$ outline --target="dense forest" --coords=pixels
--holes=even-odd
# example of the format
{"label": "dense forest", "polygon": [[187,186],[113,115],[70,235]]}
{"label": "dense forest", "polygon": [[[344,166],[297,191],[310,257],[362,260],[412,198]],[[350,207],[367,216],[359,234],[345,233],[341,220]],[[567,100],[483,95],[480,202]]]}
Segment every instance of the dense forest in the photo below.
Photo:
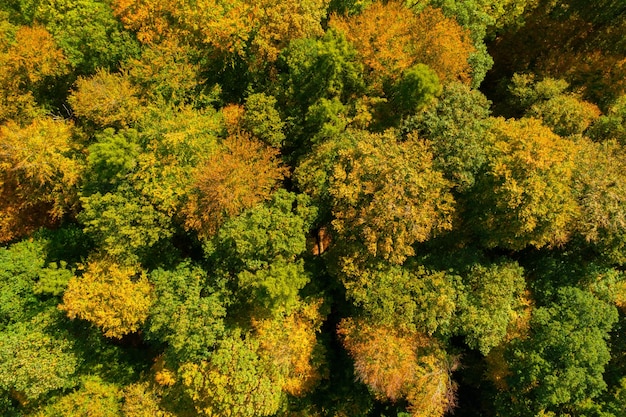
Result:
{"label": "dense forest", "polygon": [[626,417],[626,2],[618,0],[0,0],[0,414],[9,417],[189,417],[194,416],[373,417]]}

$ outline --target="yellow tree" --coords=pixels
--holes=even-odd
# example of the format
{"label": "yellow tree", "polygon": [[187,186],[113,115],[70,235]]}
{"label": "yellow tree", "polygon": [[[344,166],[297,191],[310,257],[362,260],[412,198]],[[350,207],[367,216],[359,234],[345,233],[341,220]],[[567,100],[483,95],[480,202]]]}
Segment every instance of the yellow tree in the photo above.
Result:
{"label": "yellow tree", "polygon": [[[65,75],[69,69],[68,63],[62,52],[57,46],[49,32],[41,26],[15,28],[8,25],[1,24],[0,29],[0,122],[10,119],[18,121],[29,121],[38,113],[32,91],[36,87],[42,85],[50,77]],[[13,43],[7,40],[14,38]]]}
{"label": "yellow tree", "polygon": [[467,83],[471,81],[471,69],[467,59],[475,50],[469,37],[469,32],[457,24],[455,20],[445,17],[440,9],[428,7],[417,14],[397,1],[374,2],[360,14],[348,17],[333,15],[330,21],[330,26],[345,33],[347,38],[359,52],[374,84],[379,84],[387,78],[395,79],[406,70],[420,63],[433,69],[441,81],[445,83],[456,80]]}
{"label": "yellow tree", "polygon": [[536,119],[509,120],[495,119],[489,137],[490,147],[486,171],[478,181],[476,191],[471,196],[469,221],[486,245],[491,247],[498,246],[518,250],[530,245],[535,247],[556,246],[565,243],[569,238],[574,220],[579,210],[571,185],[578,146],[576,142],[558,136]]}
{"label": "yellow tree", "polygon": [[86,78],[80,76],[75,85],[75,89],[70,96],[68,100],[76,115],[89,121],[100,127],[126,127],[139,118],[141,101],[137,98],[138,89],[131,84],[127,77],[119,74],[113,74],[99,69],[94,76]]}
{"label": "yellow tree", "polygon": [[137,31],[138,37],[142,42],[151,43],[169,37],[185,38],[194,43],[209,46],[218,53],[243,57],[252,65],[275,61],[279,53],[292,39],[315,36],[322,33],[321,22],[326,14],[327,0],[289,0],[285,1],[265,0],[250,2],[239,0],[232,1],[218,0],[181,1],[127,0],[115,0],[113,6],[116,14],[127,28]]}
{"label": "yellow tree", "polygon": [[109,337],[118,338],[138,330],[140,325],[146,320],[152,300],[152,288],[145,274],[135,267],[117,265],[106,259],[101,259],[90,262],[82,276],[72,278],[69,282],[63,298],[63,303],[58,307],[65,311],[70,319],[78,318],[86,320],[101,328],[105,336]]}
{"label": "yellow tree", "polygon": [[77,203],[77,184],[82,171],[82,165],[72,143],[73,125],[64,121],[46,118],[34,120],[29,126],[21,128],[12,122],[0,126],[0,242],[10,240],[29,233],[42,226],[54,224]]}
{"label": "yellow tree", "polygon": [[282,390],[287,393],[296,396],[302,396],[313,389],[323,376],[321,371],[322,361],[321,353],[316,338],[316,334],[320,329],[323,318],[319,311],[322,300],[308,304],[302,303],[298,311],[284,317],[257,320],[253,320],[253,324],[262,355],[266,356],[285,376]]}
{"label": "yellow tree", "polygon": [[452,214],[454,210],[452,196],[449,191],[450,183],[438,172],[433,169],[432,156],[427,143],[412,135],[403,143],[398,142],[392,130],[382,134],[372,134],[362,131],[350,131],[353,141],[352,146],[338,150],[338,158],[333,168],[329,191],[332,198],[333,228],[343,238],[352,242],[362,242],[369,253],[394,263],[402,263],[407,257],[414,254],[413,243],[425,241],[438,232],[450,229]]}
{"label": "yellow tree", "polygon": [[341,321],[338,328],[338,333],[344,346],[354,361],[355,372],[357,379],[366,384],[375,396],[381,400],[388,400],[395,402],[404,398],[409,404],[409,410],[413,417],[440,417],[455,406],[455,385],[451,378],[451,373],[455,365],[454,360],[448,357],[435,340],[416,332],[398,332],[388,327],[373,325],[362,320],[349,318]]}

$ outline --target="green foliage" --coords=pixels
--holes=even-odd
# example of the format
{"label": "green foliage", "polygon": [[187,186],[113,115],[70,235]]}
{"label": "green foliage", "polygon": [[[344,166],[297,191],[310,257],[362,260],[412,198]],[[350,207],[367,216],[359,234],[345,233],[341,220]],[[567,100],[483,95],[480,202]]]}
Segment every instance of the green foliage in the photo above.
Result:
{"label": "green foliage", "polygon": [[0,333],[0,389],[6,392],[11,391],[14,398],[23,403],[40,399],[50,392],[72,387],[76,384],[74,375],[77,369],[79,359],[72,353],[72,343],[65,339],[57,337],[35,323],[22,322],[9,326]]}
{"label": "green foliage", "polygon": [[321,39],[303,39],[293,41],[281,55],[280,64],[286,67],[287,72],[282,81],[289,104],[299,106],[301,113],[318,100],[323,98],[330,99],[337,97],[344,102],[353,95],[363,92],[364,88],[364,81],[362,77],[363,67],[359,60],[357,51],[346,39],[345,35],[339,31],[330,28]]}
{"label": "green foliage", "polygon": [[522,295],[525,288],[523,270],[516,262],[502,262],[485,266],[478,264],[470,266],[463,278],[464,290],[460,296],[457,326],[457,332],[465,335],[467,344],[472,348],[477,349],[484,355],[488,354],[491,349],[503,342],[509,327],[516,317],[522,306]]}
{"label": "green foliage", "polygon": [[346,289],[346,296],[357,306],[363,309],[365,316],[370,318],[374,323],[392,328],[420,332],[431,335],[436,332],[440,334],[449,334],[452,320],[457,307],[457,299],[463,288],[458,276],[440,271],[431,271],[419,265],[388,265],[381,262],[362,266],[353,258],[345,257],[340,261],[341,269],[340,276]]}
{"label": "green foliage", "polygon": [[290,193],[284,190],[278,190],[272,197],[271,201],[253,208],[224,224],[218,233],[215,244],[220,258],[229,265],[229,270],[248,269],[255,270],[263,268],[276,259],[283,259],[287,261],[292,261],[306,250],[306,237],[316,214],[315,208],[310,205],[310,201],[307,195]]}
{"label": "green foliage", "polygon": [[525,116],[540,119],[557,134],[562,136],[581,135],[600,114],[599,109],[591,103],[582,100],[578,94],[565,92],[570,85],[565,81],[549,78],[537,81],[532,74],[514,74],[509,90],[512,95],[510,102],[513,109],[523,112]]}
{"label": "green foliage", "polygon": [[601,375],[611,355],[607,346],[608,333],[617,320],[616,309],[588,293],[572,287],[564,287],[559,290],[555,302],[545,307],[540,307],[533,313],[529,338],[514,341],[507,349],[507,356],[512,374],[507,380],[510,387],[509,392],[501,394],[499,406],[504,415],[527,416],[535,416],[538,412],[576,413],[583,407],[586,399],[597,397],[607,387]]}
{"label": "green foliage", "polygon": [[245,111],[242,122],[244,128],[270,146],[280,147],[285,139],[285,135],[283,132],[284,125],[276,108],[276,99],[263,93],[256,93],[247,97],[245,103]]}
{"label": "green foliage", "polygon": [[153,246],[161,239],[171,237],[173,233],[169,216],[159,210],[145,197],[125,187],[110,193],[102,194],[98,192],[87,197],[81,197],[83,211],[79,214],[78,219],[84,226],[84,230],[93,240],[99,248],[110,256],[131,263],[136,261],[144,255],[146,250]]}
{"label": "green foliage", "polygon": [[100,377],[89,376],[82,379],[80,388],[73,392],[62,397],[50,406],[45,409],[43,416],[76,417],[122,417],[122,393],[119,386],[113,383],[105,382]]}
{"label": "green foliage", "polygon": [[139,152],[141,152],[136,131],[130,130],[123,130],[116,134],[112,128],[108,128],[96,135],[96,142],[88,148],[86,183],[83,187],[83,194],[88,195],[98,191],[105,193],[114,190],[128,179],[129,175],[137,169]]}
{"label": "green foliage", "polygon": [[404,130],[416,130],[419,135],[429,140],[434,158],[434,167],[444,174],[446,178],[452,181],[458,191],[467,191],[474,185],[476,176],[480,171],[487,158],[487,150],[485,144],[485,136],[489,128],[490,103],[483,94],[460,83],[450,83],[444,87],[442,94],[435,103],[405,122]]}
{"label": "green foliage", "polygon": [[617,140],[622,145],[626,144],[626,96],[621,96],[611,105],[607,113],[607,114],[600,116],[590,128],[587,133],[592,139],[599,141],[611,139]]}
{"label": "green foliage", "polygon": [[115,69],[122,61],[135,56],[139,53],[139,45],[130,32],[124,30],[120,22],[115,19],[109,1],[99,0],[52,0],[48,1],[37,1],[37,7],[33,18],[44,25],[52,34],[74,68],[77,74],[85,75],[94,73],[98,69]]}
{"label": "green foliage", "polygon": [[145,325],[147,339],[156,343],[163,343],[167,345],[167,354],[177,362],[182,363],[206,358],[209,353],[215,346],[225,330],[223,320],[226,314],[227,300],[223,291],[210,284],[206,273],[197,266],[182,264],[172,271],[167,271],[160,269],[151,272],[149,279],[154,288],[154,301],[149,312],[148,319]]}
{"label": "green foliage", "polygon": [[272,197],[270,202],[260,205],[225,223],[217,234],[212,250],[212,256],[221,267],[235,274],[236,287],[246,303],[253,300],[253,305],[257,305],[273,311],[290,311],[296,305],[298,298],[298,291],[308,283],[310,278],[301,260],[294,262],[306,249],[306,237],[316,214],[315,208],[311,206],[307,196],[290,193],[284,190],[278,190]]}
{"label": "green foliage", "polygon": [[441,94],[442,88],[435,72],[427,66],[423,64],[418,64],[406,70],[398,80],[394,82],[387,94],[390,98],[392,104],[397,112],[401,115],[413,114],[431,102],[437,96]]}
{"label": "green foliage", "polygon": [[34,293],[33,288],[44,265],[44,253],[42,245],[32,242],[21,242],[8,248],[0,248],[0,329],[10,324],[26,321],[37,313],[39,301]]}

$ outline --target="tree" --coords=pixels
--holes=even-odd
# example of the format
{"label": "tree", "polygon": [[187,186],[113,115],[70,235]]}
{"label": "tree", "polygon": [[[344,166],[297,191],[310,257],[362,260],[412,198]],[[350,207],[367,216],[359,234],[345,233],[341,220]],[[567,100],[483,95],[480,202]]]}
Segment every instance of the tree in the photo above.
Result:
{"label": "tree", "polygon": [[36,319],[31,322],[22,322],[11,325],[0,332],[0,391],[8,392],[23,405],[29,402],[40,400],[53,391],[70,388],[76,385],[75,376],[80,360],[72,353],[73,342],[61,337],[56,337],[45,329]]}
{"label": "tree", "polygon": [[316,338],[324,318],[320,310],[322,299],[308,303],[302,302],[295,311],[288,315],[270,319],[253,320],[255,338],[259,341],[260,353],[268,358],[284,377],[282,390],[290,395],[302,397],[312,390],[323,378],[324,362],[323,354]]}
{"label": "tree", "polygon": [[224,338],[208,360],[192,363],[183,364],[179,370],[179,374],[188,394],[193,400],[195,409],[199,414],[208,416],[219,415],[235,415],[245,417],[273,415],[278,411],[282,395],[281,389],[283,382],[277,370],[267,358],[259,355],[259,343],[252,338],[241,335],[239,331],[233,331],[231,335]]}
{"label": "tree", "polygon": [[580,208],[580,214],[576,220],[576,230],[586,243],[590,244],[603,257],[607,260],[621,264],[625,261],[624,252],[625,237],[623,231],[626,224],[623,208],[626,201],[626,184],[624,176],[624,148],[613,141],[607,141],[603,143],[594,143],[585,140],[580,142],[581,146],[581,151],[577,159],[577,167],[575,171],[573,186]]}
{"label": "tree", "polygon": [[354,360],[356,377],[367,385],[378,398],[397,401],[403,398],[407,400],[413,417],[430,417],[441,416],[454,407],[454,391],[455,387],[450,375],[453,362],[439,346],[437,342],[417,332],[398,332],[384,326],[372,326],[364,320],[345,319],[339,324],[338,331],[344,346]]}
{"label": "tree", "polygon": [[123,398],[121,390],[117,384],[103,381],[100,377],[88,376],[83,378],[79,389],[62,397],[57,401],[46,408],[43,414],[45,416],[76,417],[74,416],[87,417],[122,417],[122,402]]}
{"label": "tree", "polygon": [[189,45],[183,44],[177,39],[169,39],[162,42],[144,46],[140,57],[129,59],[123,64],[123,70],[127,75],[133,86],[138,87],[141,97],[150,102],[164,101],[173,105],[190,104],[203,104],[211,98],[201,72],[200,57],[201,51]]}
{"label": "tree", "polygon": [[219,283],[213,283],[200,267],[188,264],[181,264],[175,270],[169,271],[158,269],[150,273],[149,281],[154,287],[154,301],[151,305],[144,327],[147,339],[157,344],[165,344],[167,357],[177,363],[196,361],[207,358],[222,336],[225,331],[224,320],[229,299],[228,294]]}
{"label": "tree", "polygon": [[500,344],[505,339],[508,330],[519,313],[523,306],[523,295],[525,288],[524,271],[516,262],[502,262],[486,265],[475,264],[468,267],[463,279],[464,289],[459,301],[457,328],[457,332],[465,335],[466,342],[471,348],[478,349],[483,355],[487,355],[491,349]]}
{"label": "tree", "polygon": [[414,135],[400,143],[392,131],[381,134],[372,134],[360,131],[350,131],[346,133],[351,140],[351,146],[337,151],[337,159],[331,170],[329,193],[332,198],[333,227],[338,236],[349,242],[362,242],[369,254],[396,263],[402,263],[407,257],[414,254],[413,243],[426,241],[435,233],[451,229],[451,216],[454,210],[452,197],[449,192],[449,183],[432,166],[432,155],[427,144]]}
{"label": "tree", "polygon": [[45,241],[41,239],[31,241],[22,241],[14,244],[7,248],[0,248],[0,331],[9,325],[22,322],[27,322],[42,311],[50,307],[56,303],[57,299],[47,300],[48,295],[56,296],[60,295],[72,274],[70,270],[65,268],[62,261],[60,265],[55,262],[47,263],[46,258],[47,254]]}
{"label": "tree", "polygon": [[423,266],[408,262],[404,266],[393,265],[383,262],[363,262],[362,255],[357,252],[351,256],[344,256],[338,261],[339,276],[345,288],[347,298],[362,309],[362,315],[373,323],[401,331],[418,332],[429,335],[436,334],[449,335],[457,308],[457,300],[464,291],[458,276],[441,271],[429,270]]}
{"label": "tree", "polygon": [[105,259],[90,261],[82,276],[73,278],[69,283],[63,297],[63,303],[59,307],[72,319],[79,318],[90,322],[101,328],[105,336],[115,338],[120,338],[125,335],[139,330],[140,326],[147,318],[153,295],[151,286],[144,272],[132,267],[118,265]]}
{"label": "tree", "polygon": [[294,40],[281,54],[279,58],[279,65],[286,67],[287,73],[283,75],[281,82],[284,89],[283,95],[286,102],[283,106],[291,113],[299,112],[301,118],[310,106],[322,99],[331,99],[336,98],[345,103],[350,98],[365,91],[363,76],[363,65],[360,61],[358,52],[354,45],[348,41],[345,34],[331,27],[326,32],[322,38],[318,39],[311,38]]}
{"label": "tree", "polygon": [[212,236],[225,220],[244,211],[269,198],[279,181],[283,179],[287,172],[277,159],[278,154],[275,149],[269,148],[243,132],[225,140],[221,149],[213,154],[195,170],[195,182],[184,211],[186,218],[185,222],[187,227],[196,231],[203,237]]}
{"label": "tree", "polygon": [[99,69],[94,75],[89,78],[81,77],[77,80],[74,91],[68,99],[76,115],[83,118],[99,127],[109,127],[122,128],[131,126],[139,117],[141,113],[141,103],[137,96],[138,92],[137,88],[131,84],[127,77],[119,74],[111,73]]}
{"label": "tree", "polygon": [[437,76],[429,67],[423,64],[419,64],[407,69],[399,80],[391,86],[387,94],[392,104],[399,114],[413,114],[424,107],[440,94],[442,89]]}
{"label": "tree", "polygon": [[77,201],[77,184],[84,166],[73,142],[73,125],[67,121],[45,118],[35,120],[28,126],[21,128],[14,123],[9,123],[0,126],[0,208],[0,241],[6,242],[30,233],[42,226],[55,224],[67,213],[72,211]]}
{"label": "tree", "polygon": [[566,91],[570,85],[565,81],[547,78],[537,82],[532,74],[514,74],[509,91],[513,96],[510,101],[514,107],[524,112],[524,116],[540,119],[557,134],[563,136],[582,135],[587,129],[600,115],[600,110],[593,104],[582,100],[579,94]]}
{"label": "tree", "polygon": [[83,224],[85,233],[93,239],[100,251],[122,263],[131,264],[143,259],[149,249],[162,239],[171,237],[173,233],[170,217],[151,204],[149,199],[127,186],[122,186],[113,192],[103,194],[99,192],[80,199],[84,210],[78,214],[78,220]]}
{"label": "tree", "polygon": [[440,9],[427,7],[417,14],[396,1],[373,3],[358,15],[343,17],[336,15],[331,16],[330,27],[345,33],[347,38],[358,50],[367,71],[369,84],[380,89],[385,78],[395,79],[406,70],[419,63],[425,64],[435,72],[443,84],[456,80],[467,83],[471,82],[471,69],[468,62],[469,56],[474,50],[467,32],[452,19],[445,17]]}
{"label": "tree", "polygon": [[252,309],[264,310],[272,314],[289,314],[299,303],[298,293],[309,281],[310,277],[300,256],[305,252],[307,235],[315,216],[316,212],[305,195],[298,195],[279,189],[269,201],[246,211],[239,216],[228,220],[218,232],[208,253],[218,269],[224,271],[234,283],[237,298]]}
{"label": "tree", "polygon": [[321,21],[326,13],[326,2],[322,0],[297,1],[293,0],[278,2],[271,0],[265,0],[252,4],[242,1],[226,2],[219,0],[206,0],[201,5],[190,1],[182,3],[175,1],[155,2],[148,0],[116,0],[113,4],[114,11],[127,28],[135,30],[140,41],[150,43],[175,36],[209,47],[218,53],[242,57],[252,66],[259,66],[268,61],[274,62],[281,49],[285,47],[291,39],[303,38],[321,34]]}
{"label": "tree", "polygon": [[500,394],[498,406],[503,415],[534,416],[541,412],[563,414],[577,413],[584,405],[586,400],[595,398],[607,387],[601,375],[610,357],[607,341],[610,331],[617,319],[616,308],[597,299],[590,294],[573,287],[563,287],[559,291],[555,301],[547,306],[536,309],[532,315],[530,336],[526,339],[516,339],[507,349],[507,359],[510,365],[511,374],[507,379],[509,390]]}
{"label": "tree", "polygon": [[54,78],[66,75],[69,69],[68,61],[48,31],[40,26],[27,27],[29,26],[14,27],[6,22],[0,22],[0,83],[0,123],[11,119],[20,124],[27,124],[43,112],[37,108],[37,100],[42,98],[38,93],[39,89],[50,83]]}
{"label": "tree", "polygon": [[455,82],[445,86],[442,93],[433,104],[408,119],[403,126],[403,130],[414,131],[430,142],[433,155],[433,166],[454,184],[454,189],[459,192],[468,192],[476,181],[476,177],[487,160],[487,151],[484,140],[490,125],[490,103],[484,95],[477,90],[473,90],[464,84]]}
{"label": "tree", "polygon": [[489,138],[490,144],[488,160],[485,171],[481,176],[469,203],[469,223],[487,247],[497,246],[518,250],[530,245],[537,247],[561,245],[567,241],[571,233],[571,226],[578,213],[578,206],[571,187],[575,158],[578,148],[575,142],[559,137],[535,119],[509,120],[495,119],[492,125]]}
{"label": "tree", "polygon": [[33,19],[46,27],[53,36],[77,74],[84,75],[89,75],[100,69],[114,70],[122,61],[139,54],[139,45],[130,32],[126,31],[119,21],[115,19],[109,2],[100,0],[82,0],[78,1],[62,0],[52,0],[50,1],[37,1]]}
{"label": "tree", "polygon": [[263,93],[257,93],[247,96],[245,103],[245,112],[242,119],[242,127],[249,132],[255,137],[261,140],[270,146],[280,148],[286,138],[283,132],[284,123],[281,119],[280,115],[276,108],[277,101],[273,96],[269,96]]}

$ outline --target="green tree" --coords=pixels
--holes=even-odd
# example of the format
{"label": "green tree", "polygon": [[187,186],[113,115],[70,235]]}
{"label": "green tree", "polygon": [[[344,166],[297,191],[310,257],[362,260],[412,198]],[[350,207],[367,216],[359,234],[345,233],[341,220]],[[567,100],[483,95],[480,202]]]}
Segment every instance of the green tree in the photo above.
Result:
{"label": "green tree", "polygon": [[218,267],[229,273],[234,281],[238,297],[246,304],[266,309],[272,312],[289,312],[299,303],[298,292],[310,281],[310,276],[305,270],[303,260],[298,258],[306,251],[306,238],[316,213],[305,195],[298,195],[279,189],[269,202],[257,206],[226,222],[218,232],[213,244],[209,247],[209,253]]}
{"label": "green tree", "polygon": [[474,184],[477,176],[487,159],[487,150],[485,144],[485,138],[491,122],[489,118],[490,112],[490,103],[483,94],[461,83],[450,83],[443,88],[443,92],[433,104],[407,120],[403,126],[403,130],[408,131],[416,130],[421,137],[429,140],[433,154],[433,163],[435,168],[454,184],[456,190],[460,192],[469,191]]}
{"label": "green tree", "polygon": [[109,1],[101,0],[51,0],[49,1],[34,1],[36,7],[33,19],[42,24],[50,31],[72,66],[75,74],[86,75],[94,73],[98,69],[114,69],[123,61],[139,54],[139,45],[132,34],[124,29],[121,23],[115,18]]}
{"label": "green tree", "polygon": [[242,122],[243,128],[248,131],[255,137],[261,140],[270,146],[280,148],[286,138],[283,132],[284,124],[276,108],[276,99],[263,93],[250,94],[246,99],[244,107],[245,111]]}
{"label": "green tree", "polygon": [[467,268],[467,272],[463,276],[463,291],[459,301],[457,327],[456,332],[465,335],[466,343],[472,348],[477,349],[484,355],[488,354],[491,349],[499,344],[504,340],[508,330],[523,306],[523,293],[525,289],[524,271],[517,263],[509,261],[504,261],[488,265],[474,264]]}
{"label": "green tree", "polygon": [[600,115],[600,110],[593,104],[583,100],[578,93],[567,92],[569,85],[566,81],[549,78],[537,81],[533,74],[514,74],[509,90],[512,95],[510,102],[514,108],[523,111],[525,116],[540,119],[557,134],[563,136],[582,135],[587,129]]}
{"label": "green tree", "polygon": [[166,344],[166,354],[177,363],[181,363],[205,359],[214,348],[225,331],[224,322],[229,299],[219,283],[212,283],[206,273],[199,267],[187,264],[181,264],[175,270],[169,271],[158,269],[150,273],[149,280],[154,287],[154,301],[150,308],[145,328],[147,339],[157,344]]}
{"label": "green tree", "polygon": [[528,339],[516,339],[507,349],[507,357],[512,375],[507,379],[509,390],[500,394],[498,405],[501,415],[534,416],[540,413],[577,414],[584,406],[586,400],[595,398],[607,388],[602,376],[604,369],[610,358],[610,354],[607,344],[609,332],[617,320],[616,308],[575,287],[564,287],[559,290],[554,302],[534,311],[531,320],[531,329]]}
{"label": "green tree", "polygon": [[37,319],[30,322],[22,322],[11,325],[0,332],[0,391],[10,392],[14,399],[24,405],[32,401],[37,401],[53,391],[70,388],[76,385],[75,376],[79,360],[72,351],[73,342],[61,337],[57,337],[46,329]]}
{"label": "green tree", "polygon": [[356,253],[352,256],[344,256],[338,261],[339,276],[346,290],[346,297],[362,310],[362,314],[373,323],[399,330],[416,331],[427,335],[438,334],[449,335],[460,295],[463,288],[458,276],[441,271],[428,270],[423,266],[408,262],[404,266],[393,265],[383,262],[374,262],[366,263],[361,260],[362,255]]}
{"label": "green tree", "polygon": [[122,404],[123,396],[120,388],[118,384],[103,381],[101,378],[93,376],[83,377],[81,383],[80,388],[73,392],[61,397],[51,405],[45,408],[43,414],[44,416],[77,417],[122,417]]}

